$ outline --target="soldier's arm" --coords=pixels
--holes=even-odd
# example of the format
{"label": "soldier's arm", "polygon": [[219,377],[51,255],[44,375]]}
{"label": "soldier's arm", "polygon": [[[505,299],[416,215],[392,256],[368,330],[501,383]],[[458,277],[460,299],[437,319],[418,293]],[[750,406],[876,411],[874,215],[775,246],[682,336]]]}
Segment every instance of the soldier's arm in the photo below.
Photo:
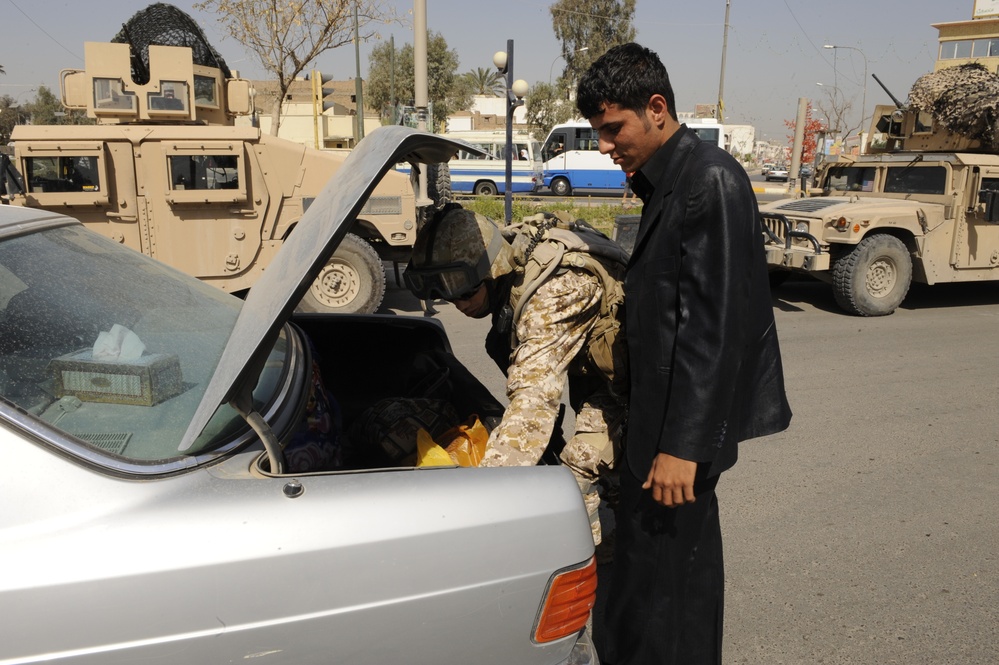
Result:
{"label": "soldier's arm", "polygon": [[507,393],[510,403],[499,426],[492,432],[483,465],[533,465],[537,463],[550,439],[565,384],[568,365],[583,348],[586,336],[598,313],[602,289],[596,277],[582,271],[568,271],[563,274],[554,276],[541,286],[526,305],[517,327],[519,343],[514,352],[508,374]]}

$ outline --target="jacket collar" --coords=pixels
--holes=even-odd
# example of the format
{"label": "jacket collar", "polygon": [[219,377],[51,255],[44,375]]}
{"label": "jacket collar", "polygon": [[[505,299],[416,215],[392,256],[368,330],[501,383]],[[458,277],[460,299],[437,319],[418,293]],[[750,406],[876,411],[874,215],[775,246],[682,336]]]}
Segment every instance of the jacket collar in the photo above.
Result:
{"label": "jacket collar", "polygon": [[[633,189],[643,201],[644,209],[648,210],[653,199],[661,199],[671,193],[687,159],[700,140],[684,123],[677,132],[658,149],[648,161],[635,174],[632,179]],[[653,219],[644,215],[637,234],[632,257],[636,253],[648,231]]]}

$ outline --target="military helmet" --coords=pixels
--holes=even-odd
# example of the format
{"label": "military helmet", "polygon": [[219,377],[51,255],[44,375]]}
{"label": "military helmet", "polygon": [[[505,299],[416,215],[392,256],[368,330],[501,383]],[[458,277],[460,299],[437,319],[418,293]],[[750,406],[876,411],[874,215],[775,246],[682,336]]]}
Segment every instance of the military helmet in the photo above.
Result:
{"label": "military helmet", "polygon": [[438,297],[447,300],[455,300],[473,290],[486,279],[495,279],[513,270],[511,246],[503,237],[499,228],[491,219],[454,205],[432,219],[417,235],[411,260],[404,274],[404,280],[408,288],[418,297],[424,299]]}

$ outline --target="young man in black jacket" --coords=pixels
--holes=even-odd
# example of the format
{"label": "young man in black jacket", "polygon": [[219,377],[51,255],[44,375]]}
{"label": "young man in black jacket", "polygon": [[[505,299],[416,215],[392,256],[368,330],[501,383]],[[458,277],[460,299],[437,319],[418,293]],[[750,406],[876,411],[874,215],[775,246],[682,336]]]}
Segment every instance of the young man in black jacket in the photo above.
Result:
{"label": "young man in black jacket", "polygon": [[626,172],[634,172],[631,185],[645,205],[625,281],[626,330],[631,359],[629,419],[618,509],[614,567],[606,615],[607,637],[602,656],[609,665],[644,663],[690,665],[721,662],[724,575],[720,524],[715,488],[720,474],[736,462],[738,442],[787,429],[790,420],[755,197],[745,170],[725,150],[701,141],[677,119],[674,96],[666,69],[654,52],[634,43],[614,47],[593,64],[578,85],[577,106],[599,135],[599,148]]}

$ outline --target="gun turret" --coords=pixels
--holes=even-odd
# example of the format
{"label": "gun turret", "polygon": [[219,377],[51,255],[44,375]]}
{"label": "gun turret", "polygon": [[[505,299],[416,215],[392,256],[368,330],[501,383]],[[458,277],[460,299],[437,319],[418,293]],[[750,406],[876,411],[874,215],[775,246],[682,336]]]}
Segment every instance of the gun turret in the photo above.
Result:
{"label": "gun turret", "polygon": [[109,43],[86,42],[85,47],[85,70],[63,70],[60,79],[62,102],[67,108],[83,110],[100,124],[115,124],[140,122],[165,124],[194,123],[217,125],[233,125],[235,116],[249,114],[253,111],[249,82],[234,76],[216,51],[211,47],[197,23],[181,10],[163,3],[157,3],[136,13]]}

